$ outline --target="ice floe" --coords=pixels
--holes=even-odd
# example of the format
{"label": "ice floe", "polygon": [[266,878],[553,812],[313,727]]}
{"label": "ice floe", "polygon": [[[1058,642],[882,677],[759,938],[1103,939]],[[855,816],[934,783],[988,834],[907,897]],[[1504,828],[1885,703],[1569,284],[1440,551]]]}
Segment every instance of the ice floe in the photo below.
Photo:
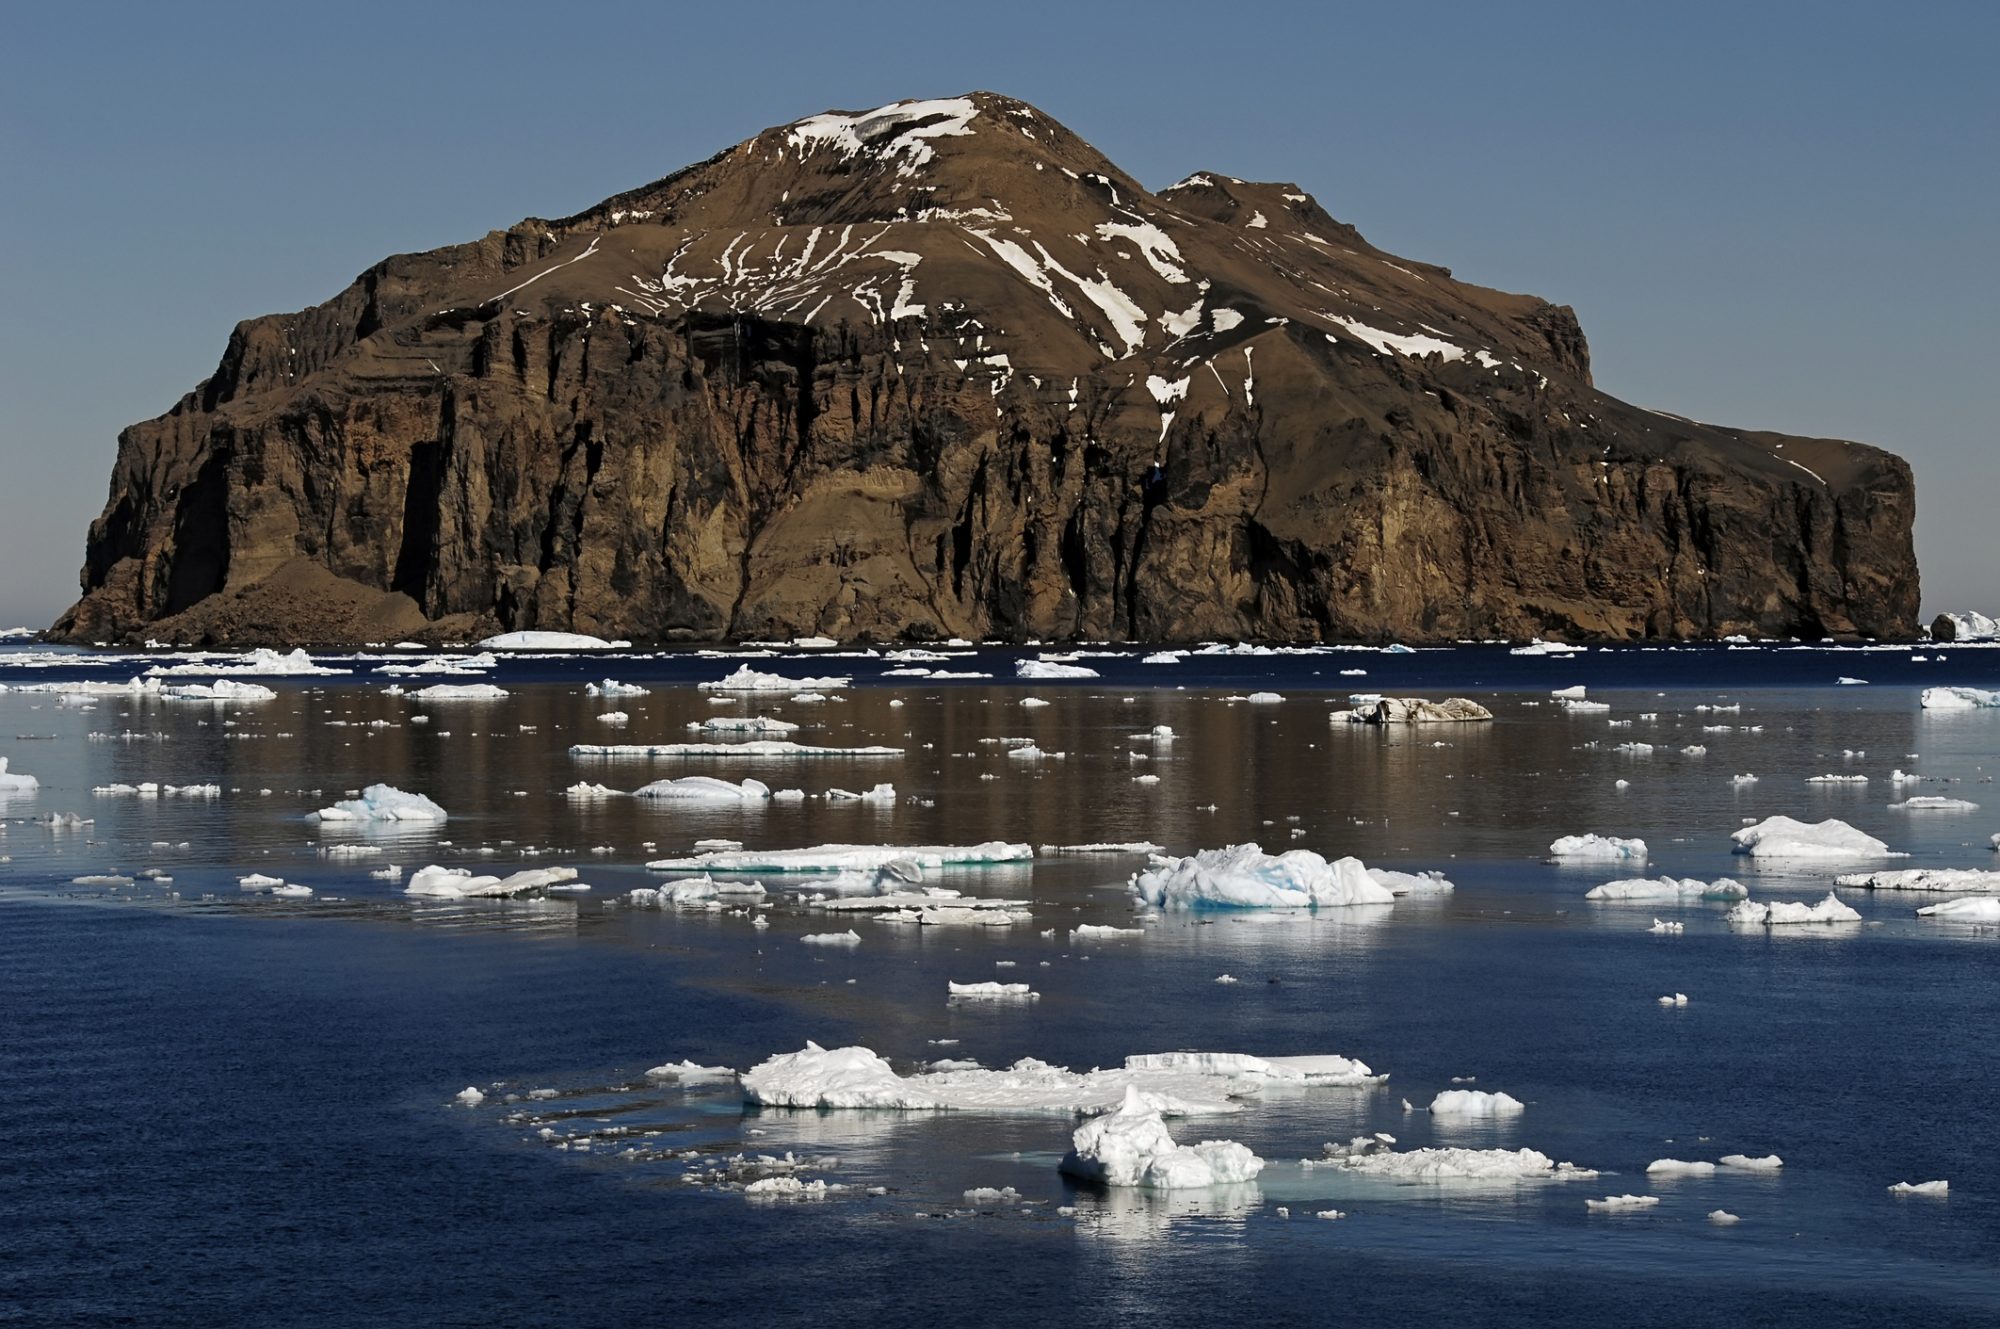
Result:
{"label": "ice floe", "polygon": [[953,1000],[1016,1000],[1029,1001],[1036,1000],[1039,996],[1025,983],[1005,983],[994,981],[982,981],[963,983],[947,981],[948,995]]}
{"label": "ice floe", "polygon": [[1694,878],[1678,879],[1663,876],[1655,879],[1638,878],[1618,880],[1601,884],[1586,892],[1585,899],[1602,902],[1673,902],[1686,899],[1742,899],[1748,895],[1748,889],[1732,879],[1722,878],[1706,883]]}
{"label": "ice floe", "polygon": [[592,635],[558,631],[526,630],[504,633],[486,638],[476,643],[477,649],[490,650],[563,652],[606,650],[629,647],[631,642],[611,641]]}
{"label": "ice floe", "polygon": [[1760,859],[1815,859],[1830,860],[1905,856],[1891,852],[1885,843],[1838,819],[1829,819],[1816,823],[1805,823],[1780,814],[1732,833],[1734,852]]}
{"label": "ice floe", "polygon": [[409,793],[385,784],[367,786],[359,798],[344,800],[311,815],[320,822],[418,822],[439,823],[447,820],[448,814],[440,805],[424,795]]}
{"label": "ice floe", "polygon": [[1975,923],[2000,923],[2000,898],[1988,895],[1962,897],[1917,909],[1917,916],[1952,922]]}
{"label": "ice floe", "polygon": [[783,850],[709,852],[690,857],[655,860],[645,866],[659,871],[732,871],[773,874],[828,873],[878,870],[901,861],[929,870],[958,865],[985,865],[1029,861],[1034,857],[1031,845],[993,841],[964,846],[824,844],[807,848]]}
{"label": "ice floe", "polygon": [[466,869],[454,869],[431,865],[412,873],[404,891],[406,895],[437,898],[504,898],[530,894],[560,884],[574,881],[578,874],[570,868],[552,868],[524,870],[505,877],[478,875]]}
{"label": "ice floe", "polygon": [[1178,909],[1217,908],[1312,908],[1394,903],[1395,893],[1375,880],[1360,861],[1349,856],[1331,863],[1313,851],[1297,850],[1270,856],[1254,843],[1235,845],[1180,858],[1156,858],[1151,867],[1131,878],[1132,891],[1142,902],[1155,907]]}
{"label": "ice floe", "polygon": [[1993,708],[2000,707],[2000,691],[1979,689],[1970,687],[1938,687],[1923,690],[1920,697],[1921,706],[1925,709],[1938,710],[1960,710]]}
{"label": "ice floe", "polygon": [[1938,893],[1951,892],[2000,894],[2000,871],[1976,869],[1912,868],[1870,872],[1842,874],[1835,879],[1839,887]]}
{"label": "ice floe", "polygon": [[1353,709],[1330,713],[1331,723],[1346,723],[1384,725],[1491,721],[1492,715],[1488,708],[1464,698],[1449,698],[1442,702],[1412,697],[1373,697],[1365,700],[1356,696]]}
{"label": "ice floe", "polygon": [[431,685],[405,693],[394,685],[384,691],[392,695],[401,694],[415,700],[428,701],[483,701],[504,699],[510,695],[505,689],[491,683],[465,684],[449,684],[441,683]]}
{"label": "ice floe", "polygon": [[1793,901],[1766,902],[1743,900],[1724,916],[1728,923],[1745,926],[1766,926],[1845,923],[1860,921],[1861,915],[1830,892],[1823,900],[1811,905]]}
{"label": "ice floe", "polygon": [[627,758],[656,757],[784,757],[788,758],[889,757],[902,755],[904,749],[884,746],[840,747],[807,745],[785,740],[750,740],[736,743],[598,744],[574,744],[569,749],[571,756]]}
{"label": "ice floe", "polygon": [[1652,1161],[1645,1170],[1648,1176],[1678,1178],[1699,1178],[1712,1177],[1717,1171],[1717,1163],[1704,1161],[1687,1161],[1667,1158]]}
{"label": "ice floe", "polygon": [[1737,1170],[1759,1172],[1773,1172],[1783,1169],[1783,1160],[1779,1155],[1751,1156],[1740,1154],[1729,1154],[1721,1157],[1718,1161],[1722,1167]]}
{"label": "ice floe", "polygon": [[858,947],[862,940],[859,934],[851,929],[844,932],[834,933],[820,933],[806,934],[800,937],[801,944],[825,947]]}
{"label": "ice floe", "polygon": [[713,717],[703,721],[689,722],[687,728],[694,732],[717,734],[751,733],[756,734],[788,734],[796,732],[801,728],[801,724],[771,717],[751,716],[747,717]]}
{"label": "ice floe", "polygon": [[753,779],[745,779],[740,784],[702,775],[654,781],[631,792],[633,797],[650,800],[732,804],[767,802],[773,797],[769,787]]}
{"label": "ice floe", "polygon": [[1589,833],[1579,836],[1575,835],[1563,836],[1551,843],[1548,851],[1553,859],[1576,862],[1611,862],[1622,861],[1643,862],[1649,854],[1644,839],[1611,837]]}
{"label": "ice floe", "polygon": [[1315,1165],[1330,1166],[1396,1181],[1422,1183],[1571,1181],[1596,1179],[1600,1172],[1555,1160],[1534,1149],[1421,1148],[1404,1151],[1395,1150],[1392,1136],[1359,1137],[1345,1145],[1326,1144],[1324,1159],[1302,1161]]}
{"label": "ice floe", "polygon": [[1454,1117],[1487,1118],[1509,1117],[1522,1114],[1525,1110],[1525,1104],[1505,1092],[1455,1089],[1440,1092],[1433,1099],[1428,1109],[1433,1115]]}
{"label": "ice floe", "polygon": [[23,773],[8,771],[8,758],[0,757],[0,795],[10,795],[34,792],[39,788],[39,780],[35,776]]}
{"label": "ice floe", "polygon": [[1660,1202],[1660,1197],[1626,1194],[1598,1199],[1586,1200],[1586,1209],[1595,1212],[1633,1212],[1657,1206]]}
{"label": "ice floe", "polygon": [[1091,679],[1100,677],[1098,671],[1089,667],[1037,659],[1024,659],[1016,662],[1016,677],[1025,680],[1058,680]]}
{"label": "ice floe", "polygon": [[587,695],[604,697],[635,696],[649,695],[649,690],[642,686],[630,684],[607,678],[599,682],[587,684],[585,690]]}
{"label": "ice floe", "polygon": [[720,692],[777,693],[823,692],[848,688],[851,683],[851,676],[837,676],[794,678],[756,670],[745,663],[719,681],[699,683],[700,690]]}
{"label": "ice floe", "polygon": [[1899,1182],[1891,1185],[1887,1188],[1892,1194],[1912,1196],[1922,1196],[1938,1198],[1947,1196],[1949,1191],[1949,1182],[1945,1180],[1934,1180],[1919,1183]]}
{"label": "ice floe", "polygon": [[1130,1086],[1117,1109],[1086,1121],[1073,1132],[1071,1148],[1059,1164],[1060,1171],[1081,1180],[1111,1187],[1145,1187],[1161,1190],[1198,1189],[1253,1180],[1265,1164],[1246,1147],[1234,1141],[1213,1140],[1186,1147],[1175,1142],[1159,1111],[1136,1086]]}

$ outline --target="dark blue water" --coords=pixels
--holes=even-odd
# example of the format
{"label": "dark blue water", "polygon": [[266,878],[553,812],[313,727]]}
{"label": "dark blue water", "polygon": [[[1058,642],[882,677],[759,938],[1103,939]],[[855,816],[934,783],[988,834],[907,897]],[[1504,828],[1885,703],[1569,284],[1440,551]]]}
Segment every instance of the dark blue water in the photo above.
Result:
{"label": "dark blue water", "polygon": [[[436,742],[401,726],[368,739],[325,719],[406,716],[365,678],[290,684],[227,737],[208,709],[0,694],[0,731],[55,737],[0,746],[45,789],[5,808],[0,931],[0,1319],[34,1325],[620,1324],[725,1313],[769,1322],[1026,1324],[1075,1317],[1195,1324],[1438,1320],[1510,1324],[1991,1324],[2000,1316],[1996,932],[1914,920],[1918,899],[1847,893],[1866,925],[1742,935],[1714,907],[1586,906],[1582,891],[1620,872],[1541,863],[1548,839],[1582,829],[1648,836],[1656,868],[1708,877],[1735,870],[1761,895],[1812,899],[1824,873],[1751,873],[1725,839],[1744,815],[1841,815],[1932,865],[1991,867],[2000,716],[1925,717],[1912,685],[1993,684],[2000,653],[1948,649],[1950,677],[1894,653],[1626,651],[1540,662],[1486,649],[1458,653],[1107,664],[1104,683],[1015,687],[895,682],[861,691],[815,722],[842,742],[899,738],[910,752],[890,764],[760,772],[810,789],[887,778],[932,806],[725,813],[572,808],[556,792],[575,777],[628,785],[682,768],[579,768],[563,751],[600,707],[573,692],[581,678],[719,677],[726,661],[523,662],[498,675],[517,694]],[[780,910],[762,934],[739,918],[609,908],[648,855],[729,831],[749,842],[1154,839],[1180,852],[1251,837],[1451,874],[1453,896],[1313,919],[1164,918],[1135,941],[1072,945],[1074,922],[1128,922],[1121,883],[1132,861],[1047,860],[951,884],[1035,899],[1034,927],[967,934],[855,923],[864,945],[830,955],[796,943],[826,918]],[[1044,1119],[745,1112],[730,1089],[685,1091],[646,1082],[645,1067],[683,1058],[742,1067],[807,1040],[865,1043],[904,1066],[941,1055],[1093,1066],[1168,1047],[1355,1054],[1393,1075],[1386,1089],[1316,1092],[1201,1125],[1273,1160],[1253,1193],[1202,1201],[1078,1193],[1054,1173],[1068,1124]],[[526,844],[598,886],[586,901],[417,904],[318,854],[301,812],[372,778],[428,789],[453,810],[451,828],[395,855],[507,871]],[[1292,1161],[1367,1129],[1417,1144],[1527,1145],[1619,1176],[1499,1192],[1387,1187]],[[1410,670],[1493,703],[1497,724],[1432,742],[1328,732],[1324,700],[1244,708],[1203,690],[1400,690]],[[818,1204],[765,1205],[684,1181],[680,1147],[707,1160],[791,1149],[839,1157],[822,1175],[857,1188]],[[1464,1075],[1529,1102],[1516,1123],[1456,1129],[1404,1111]],[[1780,1152],[1783,1174],[1647,1185],[1648,1160]],[[1983,809],[1928,818],[1889,810],[1888,767],[1917,768]],[[91,798],[96,782],[214,778],[241,792],[194,806]],[[666,688],[632,702],[631,741],[655,741],[708,711],[703,698]],[[1579,680],[1643,723],[1622,730],[1523,703]],[[945,980],[1028,979],[1044,996],[1031,1008],[947,1007]],[[1024,732],[1073,755],[1029,773],[999,766],[976,738]],[[1722,691],[1745,706],[1698,760],[1665,749],[1704,738],[1693,704]],[[71,875],[168,864],[175,890],[73,888]],[[240,896],[232,878],[252,866],[315,885],[311,902]],[[1665,1197],[1643,1216],[1587,1215],[1583,1199],[1636,1189]],[[1123,735],[1171,722],[1176,750],[1136,767]],[[1950,1177],[1947,1201],[1894,1200],[1889,1182]],[[1806,773],[1867,771],[1870,791],[1807,790]],[[52,809],[97,816],[66,839],[31,822]],[[967,1206],[965,1188],[1012,1185],[1028,1204]],[[594,1147],[557,1151],[533,1129],[544,1121]],[[1630,737],[1661,744],[1649,760],[1607,751]],[[450,1103],[466,1084],[494,1095],[476,1110]],[[1644,931],[1665,913],[1688,923],[1678,938]],[[1057,704],[1029,714],[1010,704],[1029,689]],[[142,743],[88,740],[117,730],[164,734]],[[600,1134],[625,1123],[643,1148]]]}

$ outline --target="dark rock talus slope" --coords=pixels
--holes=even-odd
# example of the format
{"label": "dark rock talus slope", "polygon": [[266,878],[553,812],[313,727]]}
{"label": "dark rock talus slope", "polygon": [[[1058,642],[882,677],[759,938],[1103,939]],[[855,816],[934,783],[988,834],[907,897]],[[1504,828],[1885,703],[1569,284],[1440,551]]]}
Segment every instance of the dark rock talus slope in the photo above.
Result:
{"label": "dark rock talus slope", "polygon": [[784,636],[1142,640],[1911,634],[1917,625],[1912,476],[1903,460],[1869,446],[1722,429],[1630,406],[1594,390],[1585,338],[1569,308],[1460,283],[1446,269],[1385,255],[1295,187],[1201,173],[1153,194],[1033,107],[984,93],[803,119],[568,219],[528,221],[468,244],[385,260],[325,305],[239,325],[215,374],[163,416],[123,432],[107,507],[91,527],[81,599],[55,627],[65,639],[356,640],[543,627],[661,641]]}

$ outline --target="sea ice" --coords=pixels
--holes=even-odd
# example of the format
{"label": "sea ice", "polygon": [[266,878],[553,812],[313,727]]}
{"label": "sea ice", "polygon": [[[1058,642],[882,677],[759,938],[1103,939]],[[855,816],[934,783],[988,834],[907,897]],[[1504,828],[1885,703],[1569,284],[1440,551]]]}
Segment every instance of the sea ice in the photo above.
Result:
{"label": "sea ice", "polygon": [[852,676],[793,678],[755,670],[745,663],[719,681],[699,683],[700,690],[725,692],[782,693],[821,692],[848,688]]}
{"label": "sea ice", "polygon": [[786,734],[797,732],[801,727],[798,723],[762,716],[747,717],[715,717],[699,722],[690,722],[687,727],[690,731],[705,733],[731,733]]}
{"label": "sea ice", "polygon": [[1086,1181],[1113,1187],[1147,1187],[1164,1190],[1196,1189],[1254,1180],[1265,1164],[1246,1147],[1231,1140],[1204,1141],[1191,1147],[1175,1143],[1156,1107],[1135,1087],[1129,1087],[1118,1109],[1085,1122],[1073,1132],[1072,1147],[1058,1166],[1062,1172]]}
{"label": "sea ice", "polygon": [[1664,1158],[1649,1163],[1646,1171],[1649,1176],[1678,1177],[1711,1177],[1717,1172],[1717,1164],[1705,1161],[1687,1161]]}
{"label": "sea ice", "polygon": [[1732,833],[1735,851],[1760,859],[1841,859],[1899,857],[1904,855],[1892,853],[1886,844],[1837,819],[1830,819],[1814,824],[1803,823],[1787,816],[1775,816]]}
{"label": "sea ice", "polygon": [[2000,871],[1980,869],[1914,868],[1873,872],[1842,874],[1835,879],[1839,887],[1920,892],[1956,892],[1990,894],[2000,893]]}
{"label": "sea ice", "polygon": [[1937,1197],[1943,1197],[1948,1194],[1949,1184],[1947,1180],[1935,1180],[1920,1183],[1898,1182],[1887,1188],[1893,1194]]}
{"label": "sea ice", "polygon": [[1918,917],[1929,917],[1951,922],[2000,923],[2000,898],[1986,895],[1962,897],[1917,909]]}
{"label": "sea ice", "polygon": [[1860,921],[1860,915],[1830,892],[1825,899],[1812,905],[1789,901],[1774,902],[1742,901],[1725,915],[1725,920],[1732,924],[1746,926],[1764,926],[1843,923]]}
{"label": "sea ice", "polygon": [[486,638],[476,643],[476,650],[499,650],[565,652],[603,650],[629,646],[630,642],[613,642],[591,635],[567,632],[530,630],[510,632]]}
{"label": "sea ice", "polygon": [[1586,1201],[1587,1210],[1601,1212],[1628,1212],[1653,1207],[1660,1203],[1659,1197],[1627,1194]]}
{"label": "sea ice", "polygon": [[1491,721],[1492,715],[1488,709],[1465,698],[1449,698],[1442,702],[1434,702],[1424,698],[1371,696],[1366,693],[1351,697],[1354,709],[1329,713],[1329,722],[1380,725]]}
{"label": "sea ice", "polygon": [[616,680],[607,678],[600,682],[587,684],[585,689],[586,695],[607,697],[648,695],[649,690],[642,686],[622,683]]}
{"label": "sea ice", "polygon": [[1673,902],[1688,899],[1741,899],[1747,897],[1748,889],[1732,879],[1720,878],[1709,884],[1693,878],[1685,879],[1662,877],[1656,879],[1634,878],[1603,883],[1586,892],[1585,899],[1603,902]]}
{"label": "sea ice", "polygon": [[1719,1161],[1724,1168],[1749,1171],[1770,1172],[1781,1170],[1783,1166],[1783,1159],[1776,1154],[1758,1157],[1739,1154],[1723,1155]]}
{"label": "sea ice", "polygon": [[1707,1218],[1710,1223],[1718,1225],[1733,1225],[1741,1221],[1739,1216],[1719,1208],[1708,1213]]}
{"label": "sea ice", "polygon": [[475,875],[466,869],[452,869],[431,865],[412,873],[405,888],[406,895],[440,898],[512,897],[531,893],[549,886],[574,880],[578,876],[574,869],[554,868],[524,870],[505,877]]}
{"label": "sea ice", "polygon": [[1023,659],[1016,662],[1016,676],[1024,680],[1046,680],[1087,679],[1100,677],[1096,670],[1087,667],[1044,660]]}
{"label": "sea ice", "polygon": [[654,781],[633,791],[633,796],[647,800],[734,804],[743,803],[764,803],[772,797],[769,787],[753,779],[745,779],[740,784],[702,775]]}
{"label": "sea ice", "polygon": [[34,791],[39,788],[38,778],[28,774],[8,772],[8,758],[0,757],[0,794],[20,794]]}
{"label": "sea ice", "polygon": [[638,758],[643,757],[814,757],[887,757],[903,755],[903,749],[883,746],[869,746],[848,748],[804,745],[787,740],[751,740],[735,743],[603,744],[574,744],[568,751],[574,757]]}
{"label": "sea ice", "polygon": [[861,936],[850,928],[848,931],[839,933],[823,933],[805,934],[800,938],[801,944],[826,947],[858,947],[861,943]]}
{"label": "sea ice", "polygon": [[645,865],[650,869],[664,871],[702,871],[714,870],[777,874],[876,871],[903,860],[928,870],[954,865],[982,865],[1026,861],[1034,857],[1031,845],[993,841],[969,846],[916,845],[904,846],[825,844],[804,849],[705,853],[689,858],[656,860]]}
{"label": "sea ice", "polygon": [[1434,1115],[1457,1117],[1490,1118],[1520,1115],[1525,1111],[1525,1104],[1508,1094],[1459,1089],[1443,1091],[1436,1095],[1429,1106],[1429,1111]]}
{"label": "sea ice", "polygon": [[1978,810],[1979,804],[1967,800],[1947,797],[1926,795],[1910,797],[1900,802],[1887,805],[1891,810],[1968,812]]}
{"label": "sea ice", "polygon": [[407,793],[386,784],[375,784],[364,789],[360,798],[340,801],[311,815],[321,822],[370,822],[374,821],[443,822],[449,816],[441,806],[423,795]]}
{"label": "sea ice", "polygon": [[[504,689],[490,683],[466,684],[447,684],[441,683],[432,685],[403,694],[413,699],[427,701],[492,700],[505,699],[510,694]],[[392,686],[391,691],[400,692]]]}
{"label": "sea ice", "polygon": [[2000,692],[1967,687],[1941,687],[1925,689],[1920,695],[1921,708],[1937,710],[1957,710],[2000,707]]}
{"label": "sea ice", "polygon": [[1006,1000],[1035,1000],[1040,995],[1033,992],[1028,984],[985,981],[962,983],[948,981],[948,996],[953,999]]}
{"label": "sea ice", "polygon": [[1553,858],[1569,861],[1644,861],[1649,854],[1644,839],[1608,837],[1590,833],[1580,836],[1563,836],[1550,844],[1550,854]]}
{"label": "sea ice", "polygon": [[1294,850],[1278,855],[1265,854],[1257,844],[1240,844],[1181,858],[1156,857],[1151,867],[1131,878],[1132,891],[1147,905],[1166,908],[1310,908],[1393,903],[1395,895],[1388,887],[1378,883],[1360,861],[1349,856],[1330,863],[1312,850]]}
{"label": "sea ice", "polygon": [[1392,1180],[1424,1183],[1498,1181],[1561,1181],[1597,1179],[1599,1172],[1557,1161],[1534,1149],[1422,1148],[1396,1152],[1385,1137],[1360,1137],[1345,1146],[1327,1144],[1327,1164]]}

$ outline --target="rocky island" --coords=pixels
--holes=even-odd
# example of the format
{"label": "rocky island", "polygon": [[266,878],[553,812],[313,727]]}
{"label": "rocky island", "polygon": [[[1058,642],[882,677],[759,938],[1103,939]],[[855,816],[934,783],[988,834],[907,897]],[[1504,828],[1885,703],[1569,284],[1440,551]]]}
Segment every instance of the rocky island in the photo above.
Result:
{"label": "rocky island", "polygon": [[324,305],[240,323],[214,374],[162,416],[123,431],[105,510],[91,526],[80,599],[52,629],[70,641],[343,642],[549,629],[664,643],[822,634],[844,639],[1437,641],[1536,635],[1604,640],[1915,635],[1918,607],[1912,472],[1902,459],[1868,445],[1721,428],[1626,404],[1594,388],[1586,340],[1570,308],[1459,282],[1448,269],[1384,253],[1298,188],[1200,172],[1153,193],[1035,107],[991,93],[810,116],[563,220],[527,220],[470,243],[383,260]]}

